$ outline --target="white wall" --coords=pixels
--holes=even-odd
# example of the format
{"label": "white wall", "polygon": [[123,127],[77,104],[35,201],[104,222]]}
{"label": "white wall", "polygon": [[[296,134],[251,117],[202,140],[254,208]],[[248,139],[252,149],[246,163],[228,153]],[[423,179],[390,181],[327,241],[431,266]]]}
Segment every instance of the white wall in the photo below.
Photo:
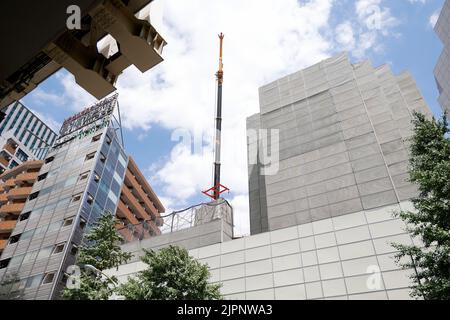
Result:
{"label": "white wall", "polygon": [[[408,299],[410,281],[408,275],[411,271],[401,271],[392,258],[396,252],[389,243],[398,242],[411,245],[412,239],[404,231],[405,226],[403,222],[392,217],[392,210],[413,209],[409,201],[401,204],[337,217],[226,242],[190,250],[191,255],[210,266],[212,282],[220,282],[224,285],[221,290],[226,299]],[[114,274],[122,281],[126,281],[127,277],[146,267],[141,261],[120,266],[119,271],[111,270],[108,274]],[[378,275],[373,273],[377,268],[381,271]]]}

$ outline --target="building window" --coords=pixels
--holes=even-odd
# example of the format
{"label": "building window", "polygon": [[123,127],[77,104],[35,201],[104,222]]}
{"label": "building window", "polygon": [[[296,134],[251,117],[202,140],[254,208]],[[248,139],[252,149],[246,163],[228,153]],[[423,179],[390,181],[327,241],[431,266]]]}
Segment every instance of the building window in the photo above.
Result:
{"label": "building window", "polygon": [[73,224],[73,218],[66,218],[63,223],[63,227],[69,226]]}
{"label": "building window", "polygon": [[20,238],[21,234],[16,234],[18,235],[11,236],[9,242],[9,244],[13,244],[18,242]]}
{"label": "building window", "polygon": [[106,157],[101,151],[100,154],[100,161],[103,163],[107,162],[106,161]]}
{"label": "building window", "polygon": [[89,175],[89,171],[82,173],[79,175],[79,181],[87,179]]}
{"label": "building window", "polygon": [[91,153],[86,155],[85,160],[86,161],[93,159],[95,157],[95,153],[97,152],[93,152]]}
{"label": "building window", "polygon": [[47,177],[48,173],[47,171],[46,173],[44,173],[38,176],[37,181],[41,181],[45,179]]}
{"label": "building window", "polygon": [[6,268],[8,265],[11,259],[9,258],[7,259],[1,260],[0,263],[0,269]]}
{"label": "building window", "polygon": [[62,252],[63,252],[65,244],[66,243],[62,243],[55,245],[52,255],[53,254],[58,254]]}
{"label": "building window", "polygon": [[110,137],[107,135],[106,138],[106,142],[109,146],[110,145],[112,141]]}
{"label": "building window", "polygon": [[28,278],[26,284],[26,288],[33,288],[38,287],[42,280],[43,276],[42,274],[40,275],[38,275]]}
{"label": "building window", "polygon": [[80,220],[79,225],[82,230],[86,227],[86,220],[82,218],[80,218]]}
{"label": "building window", "polygon": [[24,151],[19,148],[16,154],[16,157],[23,162],[26,162],[28,160],[28,156]]}
{"label": "building window", "polygon": [[12,169],[18,166],[19,164],[14,160],[12,160],[9,166],[10,169]]}
{"label": "building window", "polygon": [[98,183],[100,180],[100,175],[98,175],[95,171],[94,176],[94,181]]}
{"label": "building window", "polygon": [[37,198],[39,194],[39,190],[38,192],[33,193],[29,195],[29,200],[33,200]]}
{"label": "building window", "polygon": [[52,162],[54,160],[54,156],[50,156],[52,157],[48,157],[45,161],[46,164]]}
{"label": "building window", "polygon": [[78,246],[74,244],[73,244],[70,252],[71,252],[72,255],[76,255],[78,252]]}
{"label": "building window", "polygon": [[29,212],[26,212],[20,215],[19,220],[19,221],[23,221],[28,219],[31,213],[31,211],[27,211]]}
{"label": "building window", "polygon": [[94,142],[99,141],[102,135],[103,134],[99,134],[95,136],[94,136],[91,141],[92,142]]}
{"label": "building window", "polygon": [[48,258],[51,254],[53,250],[53,246],[47,246],[49,247],[42,248],[39,252],[37,256],[37,260],[45,258]]}
{"label": "building window", "polygon": [[87,199],[87,203],[90,205],[92,205],[94,201],[94,197],[90,194],[88,193]]}
{"label": "building window", "polygon": [[44,277],[43,282],[42,280],[42,284],[49,284],[53,282],[55,274],[54,272],[50,273],[47,273]]}
{"label": "building window", "polygon": [[74,195],[72,198],[72,202],[76,202],[80,200],[82,195],[81,192],[80,194]]}

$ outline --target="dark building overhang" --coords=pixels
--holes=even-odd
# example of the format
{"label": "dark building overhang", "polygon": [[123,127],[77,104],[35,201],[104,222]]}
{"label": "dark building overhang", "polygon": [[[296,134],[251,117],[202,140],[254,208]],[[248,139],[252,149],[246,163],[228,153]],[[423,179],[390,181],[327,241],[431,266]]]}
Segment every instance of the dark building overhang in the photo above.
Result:
{"label": "dark building overhang", "polygon": [[[17,0],[0,2],[0,29],[2,45],[0,52],[0,109],[21,98],[50,76],[63,67],[73,74],[77,83],[96,98],[101,99],[115,90],[114,86],[120,73],[133,63],[141,72],[145,72],[162,61],[162,51],[166,42],[151,23],[150,16],[136,17],[136,13],[154,1],[152,0]],[[76,4],[81,10],[81,29],[69,30],[65,24],[71,13],[67,13],[67,7]],[[117,43],[118,50],[111,55],[108,44],[105,50],[98,51],[96,44],[107,35],[111,35]]]}

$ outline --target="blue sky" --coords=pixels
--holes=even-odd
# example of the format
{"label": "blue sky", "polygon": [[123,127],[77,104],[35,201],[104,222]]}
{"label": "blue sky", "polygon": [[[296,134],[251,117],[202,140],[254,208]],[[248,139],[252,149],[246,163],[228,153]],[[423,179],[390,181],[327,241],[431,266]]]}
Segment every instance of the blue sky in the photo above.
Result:
{"label": "blue sky", "polygon": [[[443,46],[433,31],[432,22],[445,0],[311,0],[307,1],[279,0],[244,1],[236,0],[155,0],[163,6],[163,23],[157,26],[168,42],[164,55],[166,61],[142,75],[135,67],[128,68],[118,81],[119,100],[124,122],[124,135],[127,152],[133,156],[169,211],[207,200],[200,192],[212,184],[212,150],[208,130],[213,128],[215,84],[214,74],[217,68],[218,32],[225,32],[224,60],[225,68],[224,99],[223,182],[233,191],[226,195],[235,208],[238,235],[248,233],[248,210],[245,117],[258,112],[258,87],[279,77],[317,62],[337,52],[348,51],[353,62],[369,58],[375,67],[388,62],[396,74],[406,70],[411,72],[431,109],[437,115],[442,114],[437,102],[438,93],[432,72]],[[62,70],[50,78],[22,100],[24,104],[37,112],[55,128],[67,117],[94,102],[94,98],[76,85],[71,75]],[[189,133],[198,139],[200,148],[194,149],[174,138]],[[370,26],[374,13],[377,17],[376,28]]]}

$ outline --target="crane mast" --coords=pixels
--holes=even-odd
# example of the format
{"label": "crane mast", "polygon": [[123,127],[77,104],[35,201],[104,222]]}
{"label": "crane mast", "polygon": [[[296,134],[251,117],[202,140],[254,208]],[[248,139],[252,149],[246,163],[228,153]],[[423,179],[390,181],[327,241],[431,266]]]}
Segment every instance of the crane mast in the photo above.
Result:
{"label": "crane mast", "polygon": [[216,74],[217,80],[217,106],[215,122],[216,129],[215,136],[214,159],[214,188],[216,189],[214,193],[214,199],[217,200],[220,196],[220,190],[221,186],[220,177],[221,161],[220,163],[221,139],[222,113],[222,98],[223,76],[223,44],[224,34],[220,32],[219,37],[220,41],[219,60],[219,69]]}
{"label": "crane mast", "polygon": [[223,44],[224,34],[220,32],[219,37],[220,41],[219,62],[219,68],[216,74],[217,84],[217,105],[215,121],[215,128],[214,153],[214,185],[209,189],[201,192],[214,200],[218,200],[223,192],[229,191],[230,189],[221,184],[220,174],[221,166],[221,140],[222,118],[222,97],[223,75]]}

